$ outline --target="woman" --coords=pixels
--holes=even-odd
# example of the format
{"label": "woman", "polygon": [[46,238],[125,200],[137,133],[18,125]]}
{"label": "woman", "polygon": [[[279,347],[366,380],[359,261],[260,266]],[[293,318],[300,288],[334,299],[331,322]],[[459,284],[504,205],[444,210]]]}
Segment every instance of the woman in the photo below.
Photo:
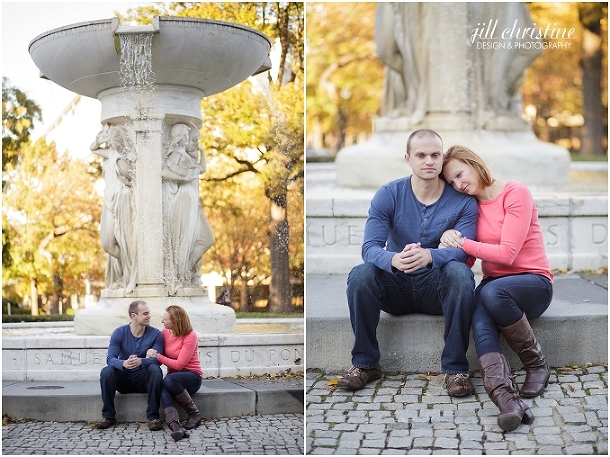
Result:
{"label": "woman", "polygon": [[543,238],[533,197],[525,185],[515,181],[499,181],[494,179],[482,159],[467,147],[453,146],[445,154],[442,173],[445,180],[457,190],[477,197],[479,209],[476,240],[465,239],[455,230],[446,231],[441,238],[441,246],[461,248],[472,257],[481,259],[483,278],[475,293],[476,304],[472,322],[474,340],[485,390],[501,412],[497,422],[504,431],[513,431],[522,422],[528,424],[534,419],[531,410],[515,395],[509,365],[502,353],[499,340],[500,333],[504,336],[510,348],[517,353],[526,370],[525,381],[519,392],[521,397],[528,398],[540,395],[548,383],[550,375],[549,367],[528,321],[543,314],[551,303],[553,276],[545,253]]}
{"label": "woman", "polygon": [[[161,400],[168,425],[175,442],[187,436],[186,430],[194,429],[201,421],[201,417],[197,407],[190,396],[199,390],[202,382],[202,371],[198,356],[198,341],[197,336],[193,329],[188,315],[182,307],[175,305],[167,307],[162,319],[164,343],[164,356],[152,349],[147,352],[147,357],[156,357],[161,364],[166,365],[168,373],[164,379],[161,394]],[[178,412],[175,405],[174,400],[187,412],[188,418],[183,427],[180,423]]]}

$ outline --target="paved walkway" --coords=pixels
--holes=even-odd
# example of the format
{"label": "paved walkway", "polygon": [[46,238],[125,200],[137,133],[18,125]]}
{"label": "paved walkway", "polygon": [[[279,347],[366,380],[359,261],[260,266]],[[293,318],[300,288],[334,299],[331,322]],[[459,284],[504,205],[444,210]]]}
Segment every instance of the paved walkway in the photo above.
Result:
{"label": "paved walkway", "polygon": [[[521,426],[513,432],[504,433],[496,423],[497,410],[485,392],[478,371],[474,373],[475,396],[459,398],[448,398],[441,375],[389,374],[360,391],[350,392],[332,387],[332,383],[338,377],[307,372],[306,452],[313,455],[400,454],[446,455],[451,454],[484,455],[494,454],[549,455],[582,454],[608,455],[608,373],[606,365],[555,369],[545,393],[541,397],[523,400],[530,406],[535,417],[533,424]],[[518,386],[524,381],[523,370],[516,372]]]}
{"label": "paved walkway", "polygon": [[165,423],[164,431],[150,432],[146,423],[120,423],[106,430],[97,430],[90,424],[82,422],[27,422],[2,425],[2,455],[27,455],[40,454],[63,455],[120,455],[127,454],[150,455],[190,455],[213,454],[240,455],[247,454],[262,455],[267,454],[304,455],[303,439],[304,419],[303,414],[281,414],[275,415],[206,420],[204,424],[191,431],[189,438],[174,442]]}

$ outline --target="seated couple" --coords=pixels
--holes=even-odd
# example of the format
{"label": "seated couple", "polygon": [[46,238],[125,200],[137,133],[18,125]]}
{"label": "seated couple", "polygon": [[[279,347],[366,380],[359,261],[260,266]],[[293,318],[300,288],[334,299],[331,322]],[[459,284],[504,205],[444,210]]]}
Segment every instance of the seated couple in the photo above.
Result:
{"label": "seated couple", "polygon": [[[503,430],[510,431],[533,420],[532,412],[515,393],[509,365],[500,348],[500,335],[504,336],[510,348],[517,353],[526,370],[525,382],[518,392],[521,397],[530,398],[541,394],[548,383],[550,369],[528,321],[543,314],[551,303],[553,277],[544,249],[543,238],[533,197],[526,186],[518,181],[496,181],[481,158],[464,146],[452,146],[444,155],[441,137],[431,129],[412,132],[407,142],[405,159],[414,172],[411,176],[395,180],[381,187],[372,199],[364,231],[362,254],[364,263],[353,268],[347,279],[347,295],[351,323],[355,338],[352,354],[352,366],[338,382],[338,387],[353,390],[362,389],[368,382],[381,379],[380,354],[376,333],[381,310],[393,315],[416,313],[443,315],[445,324],[441,368],[445,376],[445,386],[450,396],[465,396],[475,393],[469,378],[469,365],[466,354],[472,327],[479,367],[486,392],[499,409],[498,423]],[[483,281],[476,287],[471,267],[477,257],[482,260]]]}
{"label": "seated couple", "polygon": [[[151,313],[149,305],[143,301],[133,301],[129,307],[130,323],[117,328],[111,335],[107,358],[107,366],[102,369],[100,379],[103,404],[102,417],[96,424],[96,428],[105,429],[116,424],[116,412],[114,402],[116,392],[125,393],[148,393],[148,407],[146,413],[150,431],[163,430],[160,419],[159,408],[161,401],[168,426],[175,441],[188,436],[186,431],[195,428],[201,421],[201,416],[191,396],[199,390],[202,382],[202,371],[198,355],[198,338],[192,328],[189,316],[183,308],[174,305],[167,307],[161,322],[164,326],[162,331],[150,326]],[[186,411],[188,418],[182,425],[180,422],[176,403]],[[164,379],[160,364],[167,366],[167,374]]]}

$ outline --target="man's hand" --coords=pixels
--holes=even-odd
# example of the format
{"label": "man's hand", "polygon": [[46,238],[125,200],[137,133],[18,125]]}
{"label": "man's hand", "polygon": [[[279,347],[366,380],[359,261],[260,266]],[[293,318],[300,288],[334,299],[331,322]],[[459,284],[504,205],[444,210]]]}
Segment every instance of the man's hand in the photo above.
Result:
{"label": "man's hand", "polygon": [[136,368],[142,365],[142,360],[135,355],[130,355],[128,359],[123,362],[123,367],[126,369],[131,369]]}
{"label": "man's hand", "polygon": [[413,243],[405,246],[402,252],[396,253],[392,258],[392,266],[400,271],[408,274],[425,267],[432,262],[432,256],[429,250],[421,247],[421,243]]}

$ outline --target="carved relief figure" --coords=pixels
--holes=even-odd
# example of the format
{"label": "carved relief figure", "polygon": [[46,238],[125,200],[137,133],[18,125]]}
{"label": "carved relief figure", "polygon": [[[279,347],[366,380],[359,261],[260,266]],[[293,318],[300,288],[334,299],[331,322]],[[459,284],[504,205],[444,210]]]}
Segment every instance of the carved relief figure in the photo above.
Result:
{"label": "carved relief figure", "polygon": [[135,154],[130,146],[127,130],[123,127],[106,124],[98,134],[90,149],[96,154],[104,158],[103,167],[103,174],[105,183],[104,198],[101,221],[101,244],[108,257],[106,272],[106,288],[111,289],[125,288],[125,293],[129,294],[134,290],[136,278],[135,269],[135,242],[133,228],[133,181],[135,173]]}
{"label": "carved relief figure", "polygon": [[213,232],[200,206],[198,176],[206,170],[205,156],[198,144],[199,133],[196,126],[179,123],[171,127],[169,148],[161,174],[164,182],[165,232],[166,244],[168,248],[166,258],[166,276],[171,294],[175,294],[179,287],[200,286],[200,269],[204,254],[214,243]]}
{"label": "carved relief figure", "polygon": [[[470,84],[470,101],[465,107],[482,128],[488,116],[520,117],[520,89],[525,70],[541,52],[541,49],[517,47],[481,50],[471,43],[468,68],[449,68],[450,75],[444,75],[442,82],[433,75],[438,70],[430,61],[435,52],[470,40],[470,34],[477,25],[495,19],[498,31],[510,27],[517,21],[520,28],[535,26],[524,3],[487,3],[465,4],[466,11],[446,10],[454,6],[426,2],[413,3],[393,2],[389,3],[379,3],[376,18],[376,42],[378,56],[386,66],[382,108],[382,115],[388,117],[408,117],[412,126],[419,124],[431,109],[430,102],[431,94],[449,93]],[[452,79],[452,84],[446,84],[447,77]]]}

